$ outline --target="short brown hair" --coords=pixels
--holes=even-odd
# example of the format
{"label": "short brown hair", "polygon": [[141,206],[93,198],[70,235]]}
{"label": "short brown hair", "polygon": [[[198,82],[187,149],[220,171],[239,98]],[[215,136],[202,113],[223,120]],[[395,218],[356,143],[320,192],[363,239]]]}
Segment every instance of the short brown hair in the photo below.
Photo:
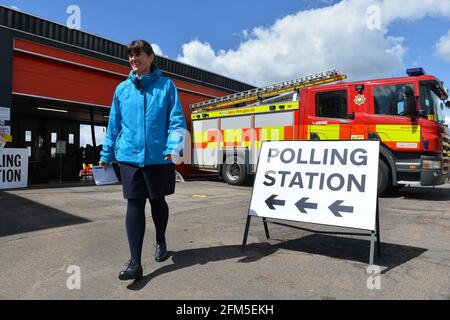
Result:
{"label": "short brown hair", "polygon": [[152,47],[147,41],[143,40],[134,40],[128,45],[127,50],[128,57],[129,56],[133,54],[138,55],[143,51],[148,55],[150,55],[154,54],[153,48]]}
{"label": "short brown hair", "polygon": [[[134,54],[134,55],[138,55],[142,52],[144,52],[148,55],[155,55],[155,59],[157,57],[156,56],[152,47],[150,43],[144,40],[134,40],[128,45],[127,50],[127,55],[130,56]],[[154,59],[151,67],[152,69],[156,68],[156,64]]]}

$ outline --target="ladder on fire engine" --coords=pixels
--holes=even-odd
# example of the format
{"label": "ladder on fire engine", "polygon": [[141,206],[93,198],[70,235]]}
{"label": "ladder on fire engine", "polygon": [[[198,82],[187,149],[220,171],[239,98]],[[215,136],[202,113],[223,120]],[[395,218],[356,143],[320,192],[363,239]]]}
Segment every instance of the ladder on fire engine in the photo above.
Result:
{"label": "ladder on fire engine", "polygon": [[194,112],[200,112],[202,111],[219,109],[233,106],[242,103],[251,101],[260,100],[308,87],[330,83],[343,80],[347,78],[347,76],[334,69],[328,71],[306,76],[293,80],[279,83],[261,88],[258,88],[229,95],[197,103],[191,105],[191,110]]}

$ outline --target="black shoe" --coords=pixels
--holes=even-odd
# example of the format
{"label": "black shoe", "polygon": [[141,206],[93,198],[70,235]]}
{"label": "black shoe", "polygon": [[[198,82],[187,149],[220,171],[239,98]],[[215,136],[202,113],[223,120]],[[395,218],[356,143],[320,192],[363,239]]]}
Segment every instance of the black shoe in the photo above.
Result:
{"label": "black shoe", "polygon": [[123,271],[120,272],[119,277],[120,280],[138,280],[142,279],[143,275],[143,270],[141,265],[134,262],[130,260],[129,262],[124,265],[128,267]]}
{"label": "black shoe", "polygon": [[157,244],[156,246],[155,257],[155,261],[160,262],[162,262],[168,258],[168,255],[166,243],[162,243],[164,244]]}

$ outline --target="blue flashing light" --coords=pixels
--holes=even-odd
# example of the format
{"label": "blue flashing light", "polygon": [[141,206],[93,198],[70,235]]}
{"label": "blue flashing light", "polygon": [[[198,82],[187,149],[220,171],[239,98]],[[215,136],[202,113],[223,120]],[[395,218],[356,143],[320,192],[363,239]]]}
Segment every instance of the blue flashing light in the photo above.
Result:
{"label": "blue flashing light", "polygon": [[421,76],[426,74],[425,70],[423,68],[419,67],[417,68],[413,68],[407,69],[407,75],[411,77],[416,76]]}

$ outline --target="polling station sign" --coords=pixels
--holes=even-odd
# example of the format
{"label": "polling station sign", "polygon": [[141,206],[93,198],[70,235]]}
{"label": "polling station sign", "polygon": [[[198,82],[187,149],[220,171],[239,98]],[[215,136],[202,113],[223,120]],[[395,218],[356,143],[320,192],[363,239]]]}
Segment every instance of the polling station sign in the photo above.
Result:
{"label": "polling station sign", "polygon": [[376,227],[376,218],[379,148],[379,141],[362,141],[290,141],[264,142],[260,154],[250,208],[249,215],[254,216],[343,227],[374,231]]}
{"label": "polling station sign", "polygon": [[0,150],[0,189],[5,189],[26,188],[28,183],[28,149],[12,149],[4,148]]}

